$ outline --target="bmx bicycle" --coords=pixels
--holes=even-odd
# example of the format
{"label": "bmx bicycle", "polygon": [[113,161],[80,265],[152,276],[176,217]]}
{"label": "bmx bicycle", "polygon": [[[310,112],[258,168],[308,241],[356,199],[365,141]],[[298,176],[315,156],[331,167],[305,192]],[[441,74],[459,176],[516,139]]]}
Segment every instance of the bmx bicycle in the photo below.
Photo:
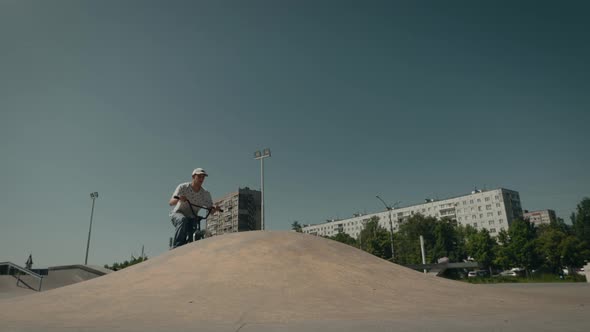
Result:
{"label": "bmx bicycle", "polygon": [[[189,234],[193,235],[189,237],[187,243],[200,240],[204,238],[206,234],[207,228],[207,219],[211,213],[213,209],[212,207],[210,208],[198,205],[192,203],[187,199],[186,201],[189,205],[191,211],[193,215],[194,219],[190,219],[191,221],[189,225]],[[195,212],[194,208],[198,208],[202,209],[207,210],[206,216],[200,216]],[[205,224],[203,230],[201,227],[201,221],[205,220]],[[180,196],[174,196],[175,199],[180,199]],[[223,212],[222,208],[217,210],[220,212]]]}

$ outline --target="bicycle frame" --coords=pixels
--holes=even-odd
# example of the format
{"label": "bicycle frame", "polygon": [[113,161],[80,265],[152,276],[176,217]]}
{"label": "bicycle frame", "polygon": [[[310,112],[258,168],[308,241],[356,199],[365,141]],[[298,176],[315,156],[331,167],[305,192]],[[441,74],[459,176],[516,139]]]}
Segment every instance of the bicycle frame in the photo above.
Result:
{"label": "bicycle frame", "polygon": [[[213,208],[210,208],[194,204],[192,204],[187,198],[187,202],[194,217],[196,223],[191,223],[190,227],[192,231],[192,236],[188,242],[196,241],[204,238],[207,228],[207,219],[211,212]],[[198,215],[194,210],[193,207],[200,208],[207,210],[207,214],[203,217]],[[201,232],[200,222],[205,219],[205,231]],[[175,199],[180,199],[180,196],[174,196]],[[223,212],[221,209],[218,211]]]}

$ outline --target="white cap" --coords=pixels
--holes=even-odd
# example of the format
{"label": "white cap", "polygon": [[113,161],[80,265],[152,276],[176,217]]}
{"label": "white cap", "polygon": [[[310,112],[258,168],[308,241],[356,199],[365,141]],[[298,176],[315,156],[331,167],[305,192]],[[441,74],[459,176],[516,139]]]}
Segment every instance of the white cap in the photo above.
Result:
{"label": "white cap", "polygon": [[193,170],[192,175],[192,176],[197,175],[205,174],[203,175],[208,176],[207,172],[202,168],[197,168]]}

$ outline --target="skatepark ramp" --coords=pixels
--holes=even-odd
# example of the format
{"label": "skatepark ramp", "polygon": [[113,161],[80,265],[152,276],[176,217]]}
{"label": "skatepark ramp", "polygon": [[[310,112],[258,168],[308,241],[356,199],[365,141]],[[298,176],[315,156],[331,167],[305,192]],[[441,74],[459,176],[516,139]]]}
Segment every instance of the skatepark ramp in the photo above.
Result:
{"label": "skatepark ramp", "polygon": [[241,331],[408,331],[423,330],[450,331],[523,331],[580,330],[590,322],[590,288],[578,289],[572,294],[555,292],[551,297],[455,281],[426,275],[381,259],[358,249],[332,240],[296,232],[253,231],[221,235],[185,245],[141,263],[102,277],[32,295],[0,300],[0,330],[19,331],[62,331],[68,329],[90,331]]}
{"label": "skatepark ramp", "polygon": [[[43,276],[40,275],[30,270],[13,263],[9,262],[0,262],[0,268],[1,272],[0,275],[14,276],[16,280],[16,284],[15,287],[19,287],[21,284],[32,290],[41,291],[43,280]],[[33,284],[28,279],[34,279],[37,283],[36,289],[30,285]]]}
{"label": "skatepark ramp", "polygon": [[99,266],[85,265],[68,265],[51,267],[45,270],[47,274],[41,275],[32,271],[9,262],[4,262],[0,264],[0,297],[5,298],[29,294],[29,293],[45,291],[96,278],[112,272],[112,271]]}

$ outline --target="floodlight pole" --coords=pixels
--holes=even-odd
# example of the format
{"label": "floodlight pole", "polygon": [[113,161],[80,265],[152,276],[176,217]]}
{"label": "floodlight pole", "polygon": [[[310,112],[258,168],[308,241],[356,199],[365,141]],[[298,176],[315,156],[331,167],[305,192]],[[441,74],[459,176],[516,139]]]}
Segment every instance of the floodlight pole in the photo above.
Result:
{"label": "floodlight pole", "polygon": [[392,255],[392,259],[391,257],[392,263],[394,260],[394,251],[393,234],[392,213],[393,208],[385,203],[383,199],[382,200],[378,194],[376,197],[377,198],[384,204],[386,208],[389,212],[390,235],[390,239]]}
{"label": "floodlight pole", "polygon": [[[424,239],[422,235],[419,236],[420,242],[421,252],[422,260],[422,264],[425,265],[426,263],[425,256],[424,243]],[[424,273],[427,273],[427,271],[425,267],[424,269]]]}
{"label": "floodlight pole", "polygon": [[264,148],[262,154],[259,150],[255,152],[255,159],[259,159],[261,162],[261,230],[265,230],[265,218],[264,201],[264,158],[270,157],[271,153],[269,148]]}
{"label": "floodlight pole", "polygon": [[90,194],[90,196],[92,200],[92,206],[90,220],[90,224],[88,236],[86,254],[85,261],[85,265],[87,265],[88,260],[89,246],[91,235],[92,224],[94,207],[95,203],[95,200],[98,196],[98,192],[94,192]]}

